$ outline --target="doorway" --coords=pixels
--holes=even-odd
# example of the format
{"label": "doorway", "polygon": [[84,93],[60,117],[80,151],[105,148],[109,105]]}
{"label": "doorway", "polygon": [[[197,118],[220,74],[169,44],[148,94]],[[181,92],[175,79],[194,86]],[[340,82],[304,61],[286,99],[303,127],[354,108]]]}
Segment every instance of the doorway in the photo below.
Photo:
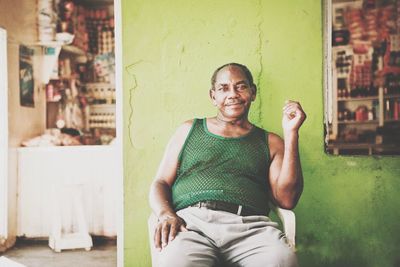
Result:
{"label": "doorway", "polygon": [[[8,38],[0,30],[0,126],[2,131],[0,135],[0,190],[0,240],[13,238],[42,240],[48,238],[52,228],[52,220],[54,216],[52,203],[67,204],[67,208],[62,208],[62,219],[65,225],[61,232],[73,231],[77,224],[74,211],[68,208],[68,200],[61,197],[65,192],[62,186],[76,180],[80,184],[78,190],[86,223],[93,239],[100,237],[112,238],[117,245],[118,251],[118,266],[122,266],[122,196],[123,189],[122,172],[122,104],[121,79],[118,70],[120,66],[120,43],[114,41],[118,38],[120,23],[120,0],[51,1],[42,1],[16,0],[15,3],[3,2],[0,11],[0,25],[7,30]],[[67,44],[64,38],[68,38],[71,30],[68,25],[79,25],[68,21],[73,13],[79,9],[86,16],[85,20],[96,23],[108,20],[107,25],[95,26],[107,38],[115,34],[112,49],[103,47],[95,52],[90,48],[85,49],[85,40],[79,39],[77,33],[73,34],[75,41]],[[39,71],[33,72],[36,80],[41,73],[40,81],[35,80],[32,96],[28,99],[21,96],[21,46],[29,48],[23,50],[24,55],[29,55],[29,49],[33,50],[34,57],[39,54],[41,63],[36,65],[37,58],[32,60],[33,68],[45,69],[51,56],[56,56],[57,63],[48,76]],[[48,25],[42,25],[41,31],[29,25],[36,25],[40,15],[47,15],[53,13],[39,12],[35,5],[42,4],[42,8],[55,7],[65,13],[70,12],[71,2],[75,11],[55,17],[66,19],[57,22],[54,34],[49,33]],[[78,92],[77,98],[90,97],[87,104],[92,106],[79,125],[65,113],[67,105],[74,102],[69,98],[75,88]],[[72,136],[72,141],[77,140],[81,143],[73,146],[49,144],[52,146],[21,146],[24,142],[32,140],[41,141],[28,144],[44,144],[42,137],[54,132],[59,135],[60,130],[62,134]],[[85,60],[93,60],[106,65],[107,71],[112,69],[115,73],[96,72],[93,65],[87,64]],[[101,95],[89,91],[100,84],[107,84],[115,87],[106,87]],[[80,137],[73,136],[76,131],[62,132],[63,128],[76,128],[81,127],[84,133]],[[86,79],[83,67],[91,68],[92,80]],[[106,41],[96,32],[96,44],[86,44],[95,47],[102,41]],[[81,79],[80,83],[72,85],[71,80]],[[110,66],[111,53],[115,64]],[[3,49],[3,39],[9,50]],[[9,58],[8,75],[7,66],[7,54]],[[74,78],[68,75],[76,71]],[[52,190],[63,194],[51,194]],[[49,82],[45,82],[45,77],[49,78]],[[79,106],[84,102],[75,102]]]}

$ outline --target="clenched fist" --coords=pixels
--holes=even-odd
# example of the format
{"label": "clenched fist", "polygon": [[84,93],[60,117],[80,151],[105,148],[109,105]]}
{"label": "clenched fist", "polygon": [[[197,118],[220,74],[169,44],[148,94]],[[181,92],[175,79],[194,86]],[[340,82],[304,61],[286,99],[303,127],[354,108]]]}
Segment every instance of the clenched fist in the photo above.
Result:
{"label": "clenched fist", "polygon": [[288,100],[287,100],[283,108],[283,112],[282,125],[285,135],[286,134],[297,132],[303,123],[306,118],[306,115],[301,106],[299,102]]}

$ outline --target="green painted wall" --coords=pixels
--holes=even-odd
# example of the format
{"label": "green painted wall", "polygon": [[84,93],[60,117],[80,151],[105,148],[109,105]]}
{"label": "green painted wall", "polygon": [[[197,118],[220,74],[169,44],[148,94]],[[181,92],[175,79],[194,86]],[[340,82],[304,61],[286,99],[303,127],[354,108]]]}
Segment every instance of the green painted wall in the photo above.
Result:
{"label": "green painted wall", "polygon": [[148,190],[168,139],[179,124],[190,118],[214,115],[215,111],[208,98],[209,80],[212,72],[217,66],[232,61],[247,64],[252,71],[259,87],[258,100],[254,103],[250,116],[253,122],[274,132],[281,133],[281,108],[285,99],[298,99],[309,116],[301,131],[301,154],[305,180],[304,194],[296,209],[298,253],[302,266],[400,266],[400,212],[396,205],[400,202],[400,157],[337,157],[325,155],[323,147],[323,74],[322,6],[319,0],[246,0],[213,0],[191,1],[184,0],[166,1],[122,0],[123,21],[124,111],[125,217],[125,266],[150,266],[147,228],[146,223],[150,211],[147,200]]}

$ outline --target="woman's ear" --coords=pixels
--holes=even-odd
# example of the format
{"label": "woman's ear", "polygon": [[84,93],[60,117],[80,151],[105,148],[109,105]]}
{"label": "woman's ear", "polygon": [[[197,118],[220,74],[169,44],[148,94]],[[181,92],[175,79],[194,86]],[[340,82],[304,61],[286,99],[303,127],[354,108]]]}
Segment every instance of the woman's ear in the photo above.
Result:
{"label": "woman's ear", "polygon": [[251,100],[254,101],[256,99],[257,89],[256,85],[254,83],[251,87],[252,91],[252,95]]}
{"label": "woman's ear", "polygon": [[214,106],[216,105],[215,96],[215,91],[212,89],[209,90],[209,95],[212,101]]}

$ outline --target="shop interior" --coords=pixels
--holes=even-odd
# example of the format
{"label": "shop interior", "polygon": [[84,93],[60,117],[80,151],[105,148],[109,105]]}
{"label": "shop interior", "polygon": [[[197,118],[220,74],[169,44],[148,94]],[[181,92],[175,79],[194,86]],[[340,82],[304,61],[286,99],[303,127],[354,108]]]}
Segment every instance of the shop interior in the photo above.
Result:
{"label": "shop interior", "polygon": [[[116,98],[115,85],[114,28],[113,5],[97,4],[97,1],[76,2],[82,4],[76,4],[72,1],[59,1],[55,5],[53,1],[39,1],[38,12],[38,36],[39,42],[30,46],[19,48],[22,59],[27,54],[38,55],[33,67],[42,70],[35,76],[42,82],[46,97],[46,128],[45,135],[23,142],[22,146],[34,146],[49,142],[58,145],[108,145],[116,138],[115,123],[115,110]],[[32,96],[27,92],[22,92],[21,99],[21,105],[33,105]],[[57,128],[61,135],[77,137],[67,140],[61,137]],[[53,16],[58,17],[58,23],[54,22]]]}
{"label": "shop interior", "polygon": [[338,155],[400,155],[400,15],[400,1],[352,1],[334,0],[332,3],[330,23],[331,31],[330,41],[328,45],[328,81],[325,105],[327,141],[326,149],[328,153]]}
{"label": "shop interior", "polygon": [[1,122],[6,122],[1,134],[1,143],[7,163],[1,168],[0,185],[5,185],[5,190],[0,192],[0,204],[6,208],[4,214],[0,214],[0,224],[6,226],[0,230],[0,256],[9,252],[20,242],[38,240],[45,243],[50,251],[59,252],[74,249],[89,253],[96,249],[96,240],[106,240],[110,246],[112,266],[116,266],[116,249],[120,203],[119,195],[122,190],[121,142],[117,125],[118,89],[116,85],[115,48],[115,5],[113,0],[18,0],[1,2],[0,15],[0,28],[4,34],[5,68],[0,68],[6,78],[0,87],[6,112]]}

